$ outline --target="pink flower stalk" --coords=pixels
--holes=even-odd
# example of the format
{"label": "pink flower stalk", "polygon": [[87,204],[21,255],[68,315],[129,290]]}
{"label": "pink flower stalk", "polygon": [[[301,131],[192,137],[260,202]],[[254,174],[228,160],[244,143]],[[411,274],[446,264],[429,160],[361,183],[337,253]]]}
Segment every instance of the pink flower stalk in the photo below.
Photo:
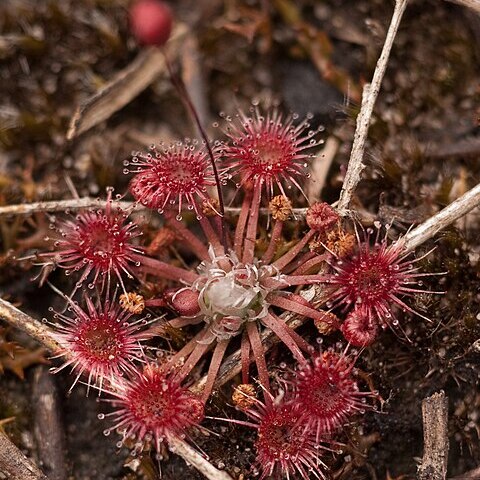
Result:
{"label": "pink flower stalk", "polygon": [[293,399],[280,395],[275,399],[269,394],[270,401],[265,404],[256,399],[254,405],[244,411],[252,421],[244,422],[235,422],[257,429],[258,434],[255,446],[257,455],[256,462],[261,474],[259,480],[272,477],[276,479],[288,479],[301,478],[305,480],[312,478],[321,479],[325,478],[324,470],[328,467],[319,459],[322,447],[312,430],[308,428],[304,421],[304,416],[299,403]]}
{"label": "pink flower stalk", "polygon": [[306,175],[305,171],[309,157],[304,151],[319,144],[313,137],[315,132],[304,132],[309,126],[307,119],[295,126],[296,115],[284,118],[278,110],[271,110],[264,116],[256,106],[252,111],[252,115],[248,116],[242,112],[237,113],[236,121],[232,121],[225,131],[231,142],[224,149],[226,171],[233,172],[241,178],[241,184],[251,183],[260,187],[264,184],[272,197],[274,184],[278,187],[282,195],[286,196],[282,183],[286,183],[289,187],[293,184],[301,191],[303,190],[295,177]]}
{"label": "pink flower stalk", "polygon": [[203,404],[198,397],[187,389],[157,366],[151,364],[145,367],[143,373],[138,372],[134,377],[117,382],[116,387],[108,392],[114,397],[110,402],[116,410],[107,415],[114,417],[114,426],[110,427],[105,433],[119,429],[123,431],[123,439],[135,438],[141,449],[145,442],[153,441],[153,445],[157,452],[161,452],[161,444],[173,437],[184,437],[191,428],[199,424],[203,418]]}
{"label": "pink flower stalk", "polygon": [[329,434],[346,424],[350,417],[356,413],[362,413],[368,406],[365,400],[372,394],[360,391],[353,371],[355,359],[349,357],[345,354],[339,354],[332,350],[328,350],[320,354],[315,354],[312,358],[311,362],[301,365],[295,373],[295,377],[292,381],[295,401],[299,406],[308,428],[315,432],[318,440],[323,434]]}
{"label": "pink flower stalk", "polygon": [[[131,161],[135,169],[130,171],[137,174],[130,183],[130,191],[138,202],[149,208],[158,210],[161,214],[167,208],[177,205],[179,219],[185,202],[188,209],[195,210],[197,216],[202,217],[201,205],[203,201],[210,202],[207,193],[207,188],[215,185],[215,180],[208,153],[204,147],[195,142],[178,142],[169,146],[162,145],[158,149],[154,144],[150,148],[150,153],[146,154],[139,152],[135,153]],[[213,149],[216,154],[217,149]]]}
{"label": "pink flower stalk", "polygon": [[101,276],[103,286],[106,278],[109,285],[112,274],[116,276],[122,286],[124,273],[128,278],[133,278],[134,255],[143,252],[140,248],[132,244],[132,240],[141,235],[136,224],[132,221],[126,222],[128,215],[119,208],[113,211],[109,193],[109,197],[105,210],[93,210],[80,213],[74,219],[63,222],[58,228],[62,238],[55,242],[55,249],[54,256],[59,266],[66,269],[67,275],[73,272],[82,272],[78,284],[82,283],[93,272],[93,277],[91,285],[93,287]]}
{"label": "pink flower stalk", "polygon": [[331,299],[332,304],[342,306],[344,310],[350,312],[343,326],[342,330],[346,336],[354,345],[363,346],[372,342],[376,335],[378,326],[385,328],[389,326],[395,329],[399,323],[392,311],[394,305],[404,310],[429,320],[406,304],[401,298],[405,296],[412,296],[419,293],[442,293],[429,291],[418,288],[422,283],[419,278],[430,275],[430,273],[420,273],[415,264],[424,258],[410,259],[409,254],[404,252],[402,240],[388,246],[386,238],[371,245],[368,237],[363,241],[358,240],[356,252],[349,256],[335,259],[331,264],[335,273],[324,276],[324,281],[334,288]]}
{"label": "pink flower stalk", "polygon": [[141,319],[134,322],[130,322],[132,315],[126,311],[122,310],[118,304],[108,299],[96,308],[90,299],[86,297],[86,311],[70,300],[68,310],[74,314],[73,318],[57,312],[54,316],[61,322],[53,327],[56,329],[55,337],[64,350],[60,355],[66,357],[65,363],[60,367],[53,370],[55,373],[69,366],[76,372],[76,377],[71,388],[73,388],[82,375],[87,377],[87,387],[95,386],[101,393],[104,383],[110,384],[124,374],[136,371],[135,362],[141,361],[143,354],[140,342],[142,337],[139,331],[143,320]]}

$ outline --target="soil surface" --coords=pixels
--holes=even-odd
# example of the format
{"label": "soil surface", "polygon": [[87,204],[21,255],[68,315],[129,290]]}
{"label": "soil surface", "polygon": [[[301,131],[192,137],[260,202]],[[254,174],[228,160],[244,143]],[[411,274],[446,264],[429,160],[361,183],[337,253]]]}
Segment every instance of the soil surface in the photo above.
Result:
{"label": "soil surface", "polygon": [[[65,138],[76,109],[143,52],[128,29],[128,0],[2,0],[0,8],[0,205],[88,196],[105,198],[107,185],[120,194],[126,193],[129,178],[122,170],[133,149],[146,149],[151,143],[195,136],[195,130],[167,75],[162,72],[152,84],[106,120],[71,140]],[[177,21],[186,24],[191,39],[170,54],[175,68],[179,69],[211,136],[222,135],[212,124],[221,121],[220,112],[230,115],[256,101],[278,105],[281,110],[313,115],[312,125],[323,127],[319,137],[338,144],[320,196],[329,203],[338,199],[350,152],[363,84],[371,79],[393,11],[393,1],[377,0],[229,0],[183,0],[172,3]],[[443,388],[449,400],[449,439],[448,478],[480,466],[479,416],[480,326],[480,225],[478,211],[474,211],[415,251],[418,257],[434,249],[421,263],[422,269],[436,274],[424,279],[424,289],[445,293],[437,295],[416,295],[409,304],[429,320],[402,311],[397,314],[408,340],[388,329],[362,353],[358,365],[385,401],[346,428],[337,439],[346,445],[343,451],[325,455],[331,478],[349,480],[413,479],[423,452],[421,401]],[[374,113],[367,144],[365,170],[352,204],[359,221],[370,227],[374,221],[393,224],[389,234],[393,240],[460,196],[480,181],[480,14],[444,0],[411,0],[402,21]],[[117,434],[103,435],[107,424],[96,417],[109,408],[82,384],[69,391],[75,377],[65,369],[52,378],[58,397],[56,416],[69,477],[76,480],[156,479],[160,467],[164,480],[204,478],[176,455],[166,453],[161,462],[147,452],[139,458],[131,457]],[[62,308],[58,297],[48,285],[32,280],[40,271],[33,256],[44,247],[52,216],[39,215],[0,217],[0,295],[34,317],[52,319],[49,307]],[[49,439],[36,431],[39,399],[34,388],[36,371],[47,369],[48,352],[40,352],[14,368],[6,367],[0,378],[0,420],[15,417],[3,427],[20,449],[48,473],[48,462],[39,443]],[[232,423],[208,420],[192,439],[214,465],[229,472],[236,480],[253,478],[255,431]],[[208,416],[244,419],[231,405],[231,385],[227,384],[210,402]],[[14,342],[31,352],[38,346],[25,335],[8,328],[0,331],[0,366],[4,357],[2,342]],[[292,364],[292,358],[279,346],[268,354],[271,365]],[[48,280],[67,293],[74,285],[58,270]],[[143,217],[146,238],[150,238],[159,219]],[[299,332],[314,343],[318,332],[308,323]],[[306,179],[306,194],[316,197],[315,185]],[[295,206],[307,205],[299,193]],[[331,345],[342,338],[334,336],[325,341]],[[59,360],[52,359],[49,366],[60,366]]]}

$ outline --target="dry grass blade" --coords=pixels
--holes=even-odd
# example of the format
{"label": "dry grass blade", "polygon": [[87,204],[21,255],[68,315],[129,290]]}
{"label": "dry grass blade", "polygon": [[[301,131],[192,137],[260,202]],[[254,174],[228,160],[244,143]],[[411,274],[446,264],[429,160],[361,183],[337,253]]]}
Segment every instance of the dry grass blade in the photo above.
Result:
{"label": "dry grass blade", "polygon": [[[106,120],[117,111],[126,105],[152,83],[153,83],[160,73],[167,71],[164,55],[161,50],[152,47],[144,49],[130,65],[120,72],[98,92],[78,107],[71,121],[66,140],[72,140],[101,122]],[[186,29],[185,25],[179,25],[167,46],[167,51],[176,52],[185,36]]]}

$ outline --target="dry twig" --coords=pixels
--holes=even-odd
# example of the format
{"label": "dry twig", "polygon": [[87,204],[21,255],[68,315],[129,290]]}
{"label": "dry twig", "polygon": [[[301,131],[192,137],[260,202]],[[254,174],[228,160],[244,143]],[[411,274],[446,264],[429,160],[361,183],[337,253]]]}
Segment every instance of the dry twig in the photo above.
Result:
{"label": "dry twig", "polygon": [[356,187],[360,180],[361,173],[364,168],[363,159],[365,144],[374,107],[386,69],[388,63],[390,52],[404,12],[407,6],[408,0],[396,0],[395,7],[382,51],[377,63],[371,84],[366,84],[363,91],[361,108],[356,121],[356,129],[353,142],[351,154],[345,178],[339,198],[338,209],[340,214],[344,216],[348,214],[348,210],[352,195]]}
{"label": "dry twig", "polygon": [[0,474],[4,474],[8,480],[48,480],[46,476],[39,470],[37,466],[33,463],[13,444],[5,433],[0,428]]}
{"label": "dry twig", "polygon": [[[157,79],[159,74],[167,71],[164,56],[161,50],[152,47],[144,49],[131,64],[121,71],[99,91],[78,107],[72,119],[66,136],[67,140],[72,140],[101,122],[106,120],[117,111],[126,105]],[[186,27],[180,23],[166,47],[168,51],[176,52],[185,35]]]}
{"label": "dry twig", "polygon": [[182,457],[188,464],[193,466],[207,478],[210,480],[232,480],[232,477],[227,473],[216,468],[202,456],[193,448],[184,441],[176,437],[177,438],[169,438],[169,447],[172,452]]}
{"label": "dry twig", "polygon": [[5,300],[0,298],[0,319],[3,319],[11,325],[23,331],[46,347],[52,354],[58,354],[61,350],[61,346],[55,339],[53,333],[48,326],[24,313]]}
{"label": "dry twig", "polygon": [[35,369],[32,391],[32,403],[34,410],[34,432],[39,456],[42,462],[43,467],[48,476],[52,480],[62,480],[66,479],[68,475],[65,456],[65,445],[63,433],[63,428],[60,416],[61,409],[59,403],[58,395],[54,379],[46,367],[40,366]]}
{"label": "dry twig", "polygon": [[424,431],[424,453],[422,461],[418,469],[417,476],[418,480],[445,480],[447,470],[448,450],[449,446],[448,439],[448,400],[445,396],[445,392],[441,391],[423,400],[422,405],[422,412]]}
{"label": "dry twig", "polygon": [[438,232],[454,222],[476,207],[480,205],[480,183],[438,213],[427,220],[405,235],[402,240],[407,251],[411,251],[427,240],[431,238]]}
{"label": "dry twig", "polygon": [[[28,215],[39,212],[63,212],[71,210],[76,210],[92,208],[104,208],[107,202],[105,200],[101,200],[89,197],[83,197],[83,198],[63,200],[45,201],[31,203],[11,205],[4,206],[0,206],[0,217],[4,216],[23,215]],[[147,208],[137,203],[126,201],[114,202],[119,207],[125,210],[140,211]],[[308,208],[294,208],[292,210],[294,215],[298,217],[304,217]],[[225,212],[231,215],[239,215],[242,208],[230,207],[226,207]],[[269,208],[261,208],[259,212],[263,215],[269,215]]]}

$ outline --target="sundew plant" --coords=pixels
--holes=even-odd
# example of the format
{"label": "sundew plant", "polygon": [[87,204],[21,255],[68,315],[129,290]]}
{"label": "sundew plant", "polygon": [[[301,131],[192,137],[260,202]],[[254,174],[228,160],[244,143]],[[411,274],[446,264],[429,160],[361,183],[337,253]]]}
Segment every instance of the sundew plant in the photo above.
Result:
{"label": "sundew plant", "polygon": [[[140,49],[139,57],[78,108],[61,153],[66,155],[80,136],[112,117],[131,114],[124,107],[153,83],[156,94],[164,88],[179,117],[158,115],[171,121],[153,144],[138,127],[115,131],[126,145],[136,145],[130,156],[123,156],[114,190],[106,169],[96,174],[99,199],[79,198],[82,176],[64,177],[74,199],[0,208],[0,231],[4,237],[15,226],[21,237],[15,245],[15,268],[37,269],[29,289],[49,292],[44,321],[34,320],[6,298],[0,300],[0,317],[42,344],[41,350],[27,353],[10,340],[10,330],[0,330],[0,373],[8,369],[21,377],[30,364],[51,362],[50,372],[67,379],[69,396],[86,392],[85,405],[97,402],[99,427],[130,470],[128,478],[161,478],[175,453],[210,480],[248,479],[355,480],[366,472],[379,479],[369,460],[369,448],[389,435],[395,420],[386,420],[390,405],[404,401],[402,386],[427,362],[428,371],[411,389],[431,394],[430,376],[442,376],[444,385],[467,383],[470,375],[454,366],[477,350],[474,344],[449,350],[449,337],[455,333],[450,320],[439,321],[440,303],[450,296],[447,272],[463,260],[462,268],[479,254],[462,257],[465,245],[456,242],[450,262],[439,261],[434,248],[419,248],[440,230],[449,227],[480,203],[480,187],[454,186],[460,193],[454,202],[445,202],[445,184],[429,199],[432,212],[420,221],[406,208],[387,206],[403,199],[388,182],[400,184],[404,195],[410,180],[407,167],[388,157],[382,164],[387,194],[383,195],[377,158],[366,160],[365,150],[369,128],[394,39],[408,2],[396,0],[392,20],[371,84],[352,86],[352,105],[346,107],[352,129],[328,134],[315,114],[301,115],[259,91],[259,99],[232,91],[212,126],[202,106],[195,51],[210,48],[210,37],[199,47],[192,28],[174,20],[172,5],[160,0],[137,0],[128,5],[131,48]],[[326,35],[301,18],[296,2],[266,2],[259,9],[238,7],[248,21],[237,23],[230,9],[218,27],[257,43],[264,55],[277,39],[270,30],[276,14],[292,25],[299,42],[288,51],[295,56],[311,55],[323,78],[349,96],[350,74],[335,66]],[[428,444],[418,472],[432,468],[436,479],[446,478],[448,443],[445,437],[440,464],[428,464]],[[347,133],[350,156],[341,167],[333,159]],[[28,222],[2,223],[3,213],[35,214]],[[370,172],[371,195],[357,189],[364,170]],[[15,465],[35,466],[12,447]],[[437,421],[448,431],[448,404],[441,392],[445,416]],[[352,39],[335,24],[335,33],[343,42]],[[454,404],[457,417],[467,410],[466,402]],[[107,27],[100,10],[90,20]],[[59,12],[49,7],[49,18],[62,23]],[[382,117],[375,128],[389,130],[388,122]],[[102,84],[101,67],[96,75],[91,72],[92,81]],[[12,467],[6,478],[24,478]],[[187,139],[175,133],[182,130],[196,132]],[[183,463],[178,478],[190,478]],[[439,183],[437,172],[429,172],[429,181]],[[106,135],[97,148],[110,148]],[[115,36],[105,34],[106,41],[115,46]],[[423,421],[427,439],[428,420],[424,410]],[[457,298],[474,298],[461,290]],[[22,176],[33,183],[31,170]],[[78,63],[90,61],[80,54]]]}

